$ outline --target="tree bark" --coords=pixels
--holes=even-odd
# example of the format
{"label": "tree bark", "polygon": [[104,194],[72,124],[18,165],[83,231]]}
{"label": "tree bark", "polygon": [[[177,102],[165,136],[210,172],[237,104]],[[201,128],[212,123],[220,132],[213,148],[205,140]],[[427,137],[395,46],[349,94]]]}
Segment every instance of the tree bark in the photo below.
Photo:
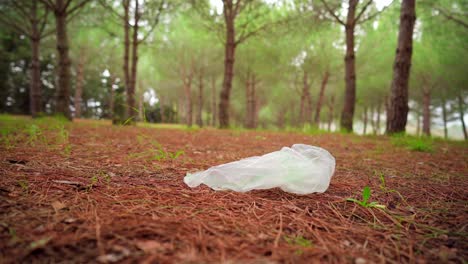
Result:
{"label": "tree bark", "polygon": [[185,120],[186,126],[191,127],[193,123],[192,118],[193,113],[192,104],[191,88],[193,76],[192,68],[190,71],[188,75],[183,75],[184,83],[185,105],[186,115]]}
{"label": "tree bark", "polygon": [[316,107],[314,122],[317,126],[319,125],[320,121],[320,115],[321,109],[323,102],[325,89],[328,81],[329,76],[329,72],[327,69],[322,80],[321,86],[320,90]]}
{"label": "tree bark", "polygon": [[135,13],[133,29],[132,52],[131,71],[129,88],[127,92],[127,104],[128,106],[127,110],[128,118],[134,121],[137,116],[137,111],[135,107],[135,96],[136,86],[137,74],[138,52],[138,23],[140,18],[139,7],[139,1],[135,0]]}
{"label": "tree bark", "polygon": [[203,111],[203,87],[204,89],[203,80],[203,69],[200,69],[199,78],[199,84],[198,99],[198,103],[197,120],[197,124],[199,127],[203,127],[202,113]]}
{"label": "tree bark", "polygon": [[333,121],[334,114],[334,110],[335,96],[333,95],[332,94],[329,105],[329,112],[328,125],[327,127],[328,131],[331,131],[331,125]]}
{"label": "tree bark", "polygon": [[229,128],[229,116],[230,94],[232,87],[232,82],[234,69],[235,55],[236,46],[235,37],[235,12],[232,1],[223,1],[224,5],[223,11],[225,20],[226,28],[226,40],[225,51],[224,72],[224,76],[222,89],[220,94],[219,111],[219,124],[221,128]]}
{"label": "tree bark", "polygon": [[250,108],[251,112],[250,113],[250,117],[251,123],[249,127],[254,129],[257,127],[258,123],[258,115],[259,107],[256,92],[256,86],[257,82],[255,73],[252,73],[251,80],[250,97],[249,95],[250,101]]}
{"label": "tree bark", "polygon": [[444,130],[444,138],[447,139],[448,139],[448,135],[447,120],[447,113],[446,102],[445,97],[442,97],[442,114]]}
{"label": "tree bark", "polygon": [[251,102],[251,97],[250,99],[251,94],[250,90],[251,90],[250,70],[250,68],[249,67],[247,70],[245,85],[245,97],[246,101],[245,102],[246,106],[245,121],[245,127],[247,128],[251,128],[252,124],[251,126],[252,121],[251,119],[252,115]]}
{"label": "tree bark", "polygon": [[42,111],[41,92],[40,67],[40,39],[41,41],[39,26],[38,28],[39,21],[37,15],[37,1],[32,1],[31,20],[31,44],[32,48],[31,69],[30,97],[30,111],[33,118],[38,117],[38,114]]}
{"label": "tree bark", "polygon": [[74,100],[75,114],[75,118],[81,118],[81,113],[82,113],[81,109],[82,99],[83,88],[84,78],[84,56],[83,48],[81,48],[80,51],[79,61],[77,67],[77,76],[75,92]]}
{"label": "tree bark", "polygon": [[[130,37],[129,10],[130,0],[123,0],[124,14],[124,60],[123,64],[124,78],[125,90],[128,94],[129,89],[131,89],[130,86],[130,73],[129,69],[130,51]],[[128,100],[127,103],[128,105]]]}
{"label": "tree bark", "polygon": [[460,122],[461,122],[464,136],[465,141],[466,140],[468,140],[468,136],[466,128],[466,125],[464,119],[464,100],[462,96],[461,91],[458,95],[458,106]]}
{"label": "tree bark", "polygon": [[376,131],[377,136],[380,132],[381,128],[381,103],[379,100],[377,107],[377,113],[376,128],[377,128]]}
{"label": "tree bark", "polygon": [[376,113],[374,107],[371,107],[370,112],[370,124],[372,128],[372,132],[375,136],[376,134],[376,129],[377,131],[375,117]]}
{"label": "tree bark", "polygon": [[69,56],[69,49],[67,31],[67,15],[66,4],[64,0],[56,0],[55,21],[56,19],[56,32],[57,46],[59,67],[58,82],[57,97],[56,108],[56,112],[64,115],[67,119],[72,120],[70,109],[70,79],[71,73],[70,68],[71,62]]}
{"label": "tree bark", "polygon": [[114,117],[114,111],[115,93],[114,88],[113,86],[115,81],[114,76],[115,75],[111,75],[110,78],[110,91],[109,106],[110,110],[109,113],[109,117],[112,121]]}
{"label": "tree bark", "polygon": [[422,130],[424,135],[429,136],[431,135],[430,129],[431,125],[431,112],[430,108],[431,100],[431,93],[430,88],[427,84],[423,89],[423,126]]}
{"label": "tree bark", "polygon": [[311,103],[310,90],[310,86],[308,82],[308,76],[307,71],[304,70],[303,79],[303,88],[301,94],[300,110],[300,114],[299,118],[301,125],[304,125],[311,117]]}
{"label": "tree bark", "polygon": [[355,57],[354,44],[354,40],[355,20],[355,16],[358,0],[350,0],[348,9],[346,25],[345,26],[346,44],[345,67],[345,93],[343,110],[341,116],[341,129],[351,133],[353,129],[353,120],[355,109],[356,87]]}
{"label": "tree bark", "polygon": [[163,98],[160,94],[159,96],[159,110],[161,118],[161,123],[165,123],[165,118]]}
{"label": "tree bark", "polygon": [[364,116],[363,120],[364,118],[363,123],[363,135],[366,135],[367,131],[368,117],[368,108],[366,107],[364,107]]}
{"label": "tree bark", "polygon": [[408,103],[408,83],[410,75],[413,35],[414,26],[416,18],[415,9],[415,0],[403,0],[401,5],[399,34],[395,60],[393,68],[393,78],[391,86],[391,92],[387,115],[387,133],[392,134],[400,132],[404,132],[407,122],[407,115],[409,110]]}
{"label": "tree bark", "polygon": [[212,103],[211,101],[212,107],[212,115],[211,124],[212,126],[216,126],[216,119],[217,115],[216,108],[216,81],[215,76],[212,76],[211,91],[212,89]]}
{"label": "tree bark", "polygon": [[419,111],[416,115],[417,121],[416,131],[416,135],[418,136],[420,135],[421,125],[421,120]]}

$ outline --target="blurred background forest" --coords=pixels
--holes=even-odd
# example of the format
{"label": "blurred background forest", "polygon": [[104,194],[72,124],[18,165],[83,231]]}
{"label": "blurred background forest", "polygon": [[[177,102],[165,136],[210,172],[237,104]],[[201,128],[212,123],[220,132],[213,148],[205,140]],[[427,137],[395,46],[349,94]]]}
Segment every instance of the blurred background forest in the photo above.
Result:
{"label": "blurred background forest", "polygon": [[[401,3],[397,0],[356,1],[310,0],[194,0],[190,1],[162,0],[0,0],[0,113],[39,115],[59,112],[70,118],[113,119],[116,123],[128,121],[128,117],[149,122],[179,123],[188,125],[277,129],[307,129],[339,130],[345,100],[345,51],[352,49],[355,62],[356,97],[349,103],[355,107],[351,116],[351,129],[358,134],[385,134],[387,102],[390,92],[398,36]],[[465,111],[468,94],[468,0],[421,0],[416,3],[416,20],[413,36],[413,52],[409,88],[409,108],[407,132],[419,135],[424,134],[456,139],[466,139]],[[346,40],[348,30],[352,31],[354,40],[352,48]],[[226,93],[226,79],[232,77],[232,88]],[[232,62],[232,75],[225,69]],[[354,7],[355,14],[350,14],[350,6]]]}

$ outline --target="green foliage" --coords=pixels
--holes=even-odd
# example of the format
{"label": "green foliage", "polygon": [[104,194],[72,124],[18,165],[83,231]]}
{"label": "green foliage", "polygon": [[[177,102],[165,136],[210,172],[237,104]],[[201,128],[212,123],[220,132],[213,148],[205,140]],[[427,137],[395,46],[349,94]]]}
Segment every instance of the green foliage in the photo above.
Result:
{"label": "green foliage", "polygon": [[149,149],[143,152],[129,154],[130,159],[131,158],[141,158],[143,157],[149,160],[163,161],[166,160],[174,160],[185,154],[186,153],[182,150],[178,150],[174,152],[168,151],[164,149],[162,145],[158,142],[156,141],[140,135],[136,137],[139,144],[143,145],[148,143],[152,145],[152,148]]}
{"label": "green foliage", "polygon": [[365,186],[363,189],[362,194],[362,200],[356,200],[358,199],[351,198],[345,199],[348,201],[353,202],[363,207],[368,208],[375,208],[384,209],[385,207],[385,205],[378,204],[377,202],[369,202],[369,200],[371,196],[371,190],[369,186]]}
{"label": "green foliage", "polygon": [[434,148],[433,143],[433,139],[432,139],[428,137],[418,137],[402,134],[396,134],[391,137],[391,141],[393,145],[397,146],[404,147],[412,151],[423,152],[433,152]]}

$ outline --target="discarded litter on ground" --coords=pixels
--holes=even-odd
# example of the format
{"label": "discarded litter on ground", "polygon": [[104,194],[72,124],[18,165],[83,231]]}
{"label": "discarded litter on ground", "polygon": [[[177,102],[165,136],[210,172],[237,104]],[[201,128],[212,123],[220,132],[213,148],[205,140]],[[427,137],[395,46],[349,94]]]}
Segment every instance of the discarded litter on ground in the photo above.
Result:
{"label": "discarded litter on ground", "polygon": [[298,194],[308,194],[316,192],[321,193],[326,191],[329,185],[330,181],[335,169],[335,158],[326,150],[322,148],[303,144],[294,144],[291,148],[285,147],[278,151],[273,152],[260,156],[256,156],[247,158],[237,161],[212,167],[207,170],[191,174],[188,172],[183,181],[191,188],[204,184],[215,190],[232,190],[238,192],[246,192],[252,190],[276,188],[277,187],[287,192]]}

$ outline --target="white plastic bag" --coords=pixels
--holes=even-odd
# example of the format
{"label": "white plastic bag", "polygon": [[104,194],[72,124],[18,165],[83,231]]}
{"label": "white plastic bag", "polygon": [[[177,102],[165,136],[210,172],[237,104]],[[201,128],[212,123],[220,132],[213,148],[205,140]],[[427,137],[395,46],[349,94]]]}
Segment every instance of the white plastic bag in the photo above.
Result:
{"label": "white plastic bag", "polygon": [[251,157],[237,161],[212,167],[205,171],[197,172],[193,174],[187,173],[184,182],[190,187],[195,187],[201,184],[205,184],[215,190],[231,190],[239,192],[245,192],[256,189],[268,189],[278,187],[284,191],[299,194],[307,194],[317,192],[321,193],[327,190],[332,176],[335,169],[335,159],[329,152],[322,148],[303,144],[295,144],[290,148],[285,146],[280,150],[260,156]]}

